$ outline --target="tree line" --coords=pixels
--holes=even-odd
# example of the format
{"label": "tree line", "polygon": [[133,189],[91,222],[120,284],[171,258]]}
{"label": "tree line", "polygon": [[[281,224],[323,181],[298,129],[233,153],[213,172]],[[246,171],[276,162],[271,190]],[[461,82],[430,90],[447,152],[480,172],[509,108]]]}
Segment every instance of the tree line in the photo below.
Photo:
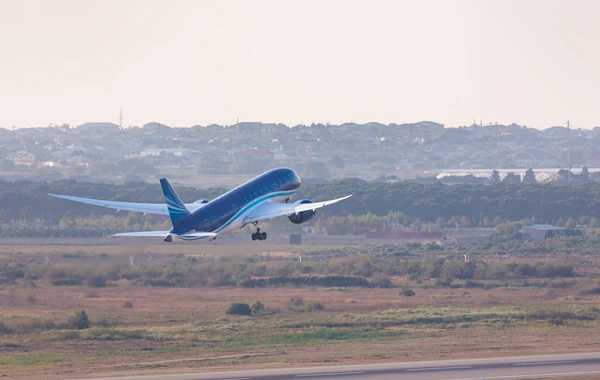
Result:
{"label": "tree line", "polygon": [[[315,202],[354,193],[352,198],[320,210],[317,215],[325,221],[329,217],[348,217],[352,215],[373,215],[355,222],[367,225],[393,219],[400,223],[447,224],[456,223],[467,226],[495,226],[501,221],[514,221],[529,219],[537,223],[554,223],[571,218],[577,221],[600,217],[600,185],[593,183],[583,183],[563,185],[533,183],[455,184],[401,182],[393,183],[374,183],[356,179],[345,179],[315,184],[304,184],[295,195],[294,199],[311,199]],[[80,183],[73,180],[63,180],[51,183],[23,181],[11,182],[0,180],[0,223],[43,223],[57,225],[62,221],[66,229],[82,218],[98,219],[108,215],[130,218],[126,221],[115,219],[120,225],[146,224],[145,220],[133,218],[124,213],[118,214],[112,210],[49,197],[47,193],[53,193],[119,201],[162,203],[163,199],[159,184],[135,182],[122,185],[87,183]],[[220,188],[197,189],[189,187],[175,186],[183,201],[192,202],[198,199],[212,199],[227,190]],[[101,223],[89,223],[90,228],[96,225],[109,228],[104,222],[111,222],[110,218]],[[152,223],[161,223],[159,219]]]}

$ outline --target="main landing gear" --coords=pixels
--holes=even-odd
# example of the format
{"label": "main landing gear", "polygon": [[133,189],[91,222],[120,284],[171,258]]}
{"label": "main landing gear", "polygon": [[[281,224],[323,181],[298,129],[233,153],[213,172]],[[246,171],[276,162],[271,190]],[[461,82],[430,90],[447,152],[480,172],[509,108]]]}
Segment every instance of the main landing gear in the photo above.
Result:
{"label": "main landing gear", "polygon": [[258,228],[257,223],[253,223],[256,227],[257,225],[257,232],[251,234],[252,241],[259,240],[259,241],[266,240],[267,238],[267,233],[265,232],[260,233],[260,228]]}

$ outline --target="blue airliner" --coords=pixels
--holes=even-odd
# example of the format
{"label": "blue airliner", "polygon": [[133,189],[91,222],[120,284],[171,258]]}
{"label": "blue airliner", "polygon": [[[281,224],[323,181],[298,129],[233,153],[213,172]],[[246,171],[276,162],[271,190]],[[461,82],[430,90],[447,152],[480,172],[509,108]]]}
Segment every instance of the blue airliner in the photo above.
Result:
{"label": "blue airliner", "polygon": [[305,199],[289,203],[290,198],[301,185],[301,179],[294,170],[287,168],[279,168],[268,171],[212,200],[199,200],[191,204],[184,204],[166,179],[159,179],[164,194],[165,204],[134,203],[110,201],[63,195],[48,194],[55,197],[120,210],[124,210],[155,214],[169,215],[173,226],[169,231],[150,231],[119,233],[113,236],[144,237],[163,237],[165,242],[171,242],[175,237],[185,240],[215,239],[219,234],[251,224],[256,227],[256,232],[252,233],[252,240],[267,240],[267,233],[258,229],[258,222],[281,216],[287,216],[292,223],[299,224],[310,220],[315,214],[317,209],[349,198],[351,195],[328,201],[314,203]]}

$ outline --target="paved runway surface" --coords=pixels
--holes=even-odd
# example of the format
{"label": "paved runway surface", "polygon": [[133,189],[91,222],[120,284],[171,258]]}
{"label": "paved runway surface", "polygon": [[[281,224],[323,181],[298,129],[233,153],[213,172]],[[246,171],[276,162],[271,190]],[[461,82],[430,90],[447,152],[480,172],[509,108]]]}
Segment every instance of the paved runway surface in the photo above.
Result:
{"label": "paved runway surface", "polygon": [[557,376],[600,376],[600,352],[593,353],[516,357],[415,362],[313,367],[202,373],[168,374],[102,378],[95,378],[94,380],[223,380],[281,380],[285,379],[306,380],[320,379],[335,380],[359,380],[370,379],[385,380],[389,379],[400,380],[462,380],[521,379]]}

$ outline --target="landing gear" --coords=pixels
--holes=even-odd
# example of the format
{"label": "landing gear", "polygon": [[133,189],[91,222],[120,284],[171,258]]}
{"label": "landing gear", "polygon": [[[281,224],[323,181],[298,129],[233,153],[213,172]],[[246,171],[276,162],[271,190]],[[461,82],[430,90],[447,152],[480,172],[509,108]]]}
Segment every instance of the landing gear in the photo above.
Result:
{"label": "landing gear", "polygon": [[[259,241],[266,240],[267,238],[267,233],[265,232],[260,233],[260,228],[257,227],[257,232],[251,234],[252,241],[259,240]],[[257,223],[253,223],[255,224],[256,227],[257,225]]]}

